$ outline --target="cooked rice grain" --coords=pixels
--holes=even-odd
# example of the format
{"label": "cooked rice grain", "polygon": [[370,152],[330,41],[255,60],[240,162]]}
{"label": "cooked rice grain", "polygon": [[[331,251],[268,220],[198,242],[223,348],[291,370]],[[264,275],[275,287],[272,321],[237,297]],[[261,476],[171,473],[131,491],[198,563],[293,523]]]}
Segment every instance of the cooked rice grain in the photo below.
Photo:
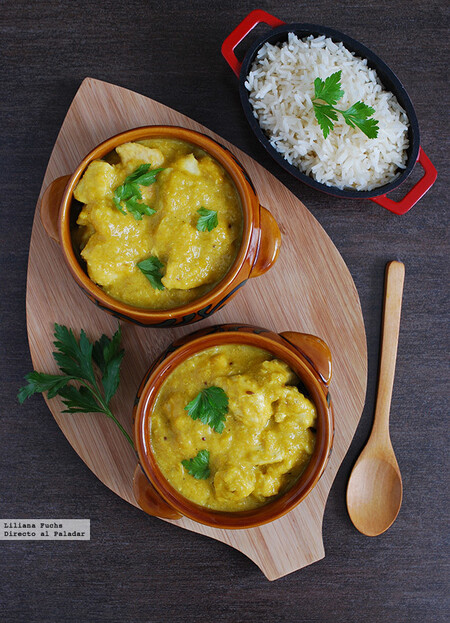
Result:
{"label": "cooked rice grain", "polygon": [[[250,93],[249,98],[254,114],[273,147],[289,162],[321,183],[342,189],[371,190],[394,180],[406,166],[408,144],[408,117],[394,95],[384,89],[375,71],[367,66],[367,60],[358,58],[340,43],[335,43],[329,38],[311,36],[301,41],[294,33],[289,33],[287,42],[280,45],[265,44],[258,52],[245,84]],[[346,124],[341,114],[334,123],[334,128],[325,140],[322,131],[315,117],[312,102],[314,95],[314,80],[318,77],[324,80],[333,73],[342,70],[341,83],[345,94],[336,107],[345,110],[357,101],[362,101],[376,110],[373,116],[379,123],[378,137],[370,140],[359,128],[352,128]]]}

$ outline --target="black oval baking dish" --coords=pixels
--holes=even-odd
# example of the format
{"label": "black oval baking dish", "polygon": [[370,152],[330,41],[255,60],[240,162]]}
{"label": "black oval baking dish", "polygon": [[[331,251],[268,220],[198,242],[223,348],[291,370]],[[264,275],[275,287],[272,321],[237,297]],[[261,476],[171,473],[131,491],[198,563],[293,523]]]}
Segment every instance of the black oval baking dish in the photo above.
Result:
{"label": "black oval baking dish", "polygon": [[[232,31],[222,44],[222,54],[239,79],[239,93],[245,115],[253,131],[260,142],[277,163],[302,182],[318,190],[337,197],[354,198],[367,198],[397,214],[403,214],[413,207],[435,182],[437,175],[436,169],[420,146],[420,135],[417,117],[411,101],[401,82],[388,66],[375,54],[364,45],[345,34],[331,28],[310,24],[287,24],[263,10],[254,10]],[[301,39],[311,35],[316,36],[324,35],[336,42],[342,42],[348,50],[367,60],[369,67],[375,69],[384,87],[393,93],[406,112],[409,120],[409,142],[407,166],[396,179],[388,184],[369,191],[350,190],[327,186],[300,171],[295,165],[291,165],[271,144],[254,115],[249,99],[249,93],[245,86],[245,81],[258,51],[265,43],[275,44],[284,42],[292,31]],[[387,193],[398,187],[411,173],[417,161],[424,168],[424,175],[405,196],[401,201],[397,202],[387,197]],[[258,23],[267,23],[272,29],[257,40],[246,53],[241,64],[233,50]]]}

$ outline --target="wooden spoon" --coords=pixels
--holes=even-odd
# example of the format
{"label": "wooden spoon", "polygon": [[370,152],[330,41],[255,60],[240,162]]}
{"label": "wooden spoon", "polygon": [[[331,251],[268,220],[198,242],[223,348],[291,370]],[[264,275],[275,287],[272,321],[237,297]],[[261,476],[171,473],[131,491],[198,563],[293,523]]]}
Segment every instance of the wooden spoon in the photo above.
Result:
{"label": "wooden spoon", "polygon": [[347,487],[347,509],[352,522],[359,531],[368,536],[376,536],[386,531],[395,521],[402,503],[402,479],[389,434],[389,416],[393,385],[399,333],[402,297],[405,272],[404,263],[394,261],[387,264],[386,271],[382,336],[377,399],[373,427],[368,441],[352,470]]}

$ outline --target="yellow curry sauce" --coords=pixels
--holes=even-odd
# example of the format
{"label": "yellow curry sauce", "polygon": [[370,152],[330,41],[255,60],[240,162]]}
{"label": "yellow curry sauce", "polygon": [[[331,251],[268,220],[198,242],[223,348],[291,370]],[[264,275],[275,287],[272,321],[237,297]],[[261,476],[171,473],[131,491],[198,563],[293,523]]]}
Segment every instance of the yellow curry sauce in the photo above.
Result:
{"label": "yellow curry sauce", "polygon": [[[293,485],[309,462],[315,446],[316,407],[297,388],[298,379],[286,363],[275,358],[267,351],[247,345],[224,345],[207,349],[189,358],[178,366],[165,381],[157,397],[151,417],[150,440],[157,463],[168,482],[186,498],[210,509],[233,512],[255,508],[264,504]],[[228,411],[223,432],[219,434],[209,426],[191,418],[184,407],[203,389],[211,386],[221,387],[228,396]],[[196,456],[199,450],[209,450],[210,477],[198,481],[182,466],[182,461]]]}
{"label": "yellow curry sauce", "polygon": [[[157,138],[122,144],[104,160],[96,160],[90,163],[74,192],[74,198],[84,204],[77,221],[79,227],[75,237],[87,266],[88,276],[113,298],[135,306],[154,309],[169,309],[183,305],[203,295],[225,276],[236,256],[242,237],[242,214],[239,196],[232,180],[220,164],[205,152],[184,141],[172,139]],[[139,187],[143,202],[156,211],[153,215],[143,215],[142,220],[136,220],[132,214],[123,214],[113,203],[114,191],[142,164],[150,164],[152,169],[163,168],[152,185]],[[136,264],[154,255],[163,263],[162,290],[155,289]],[[211,231],[198,231],[199,208],[217,211],[218,225]]]}

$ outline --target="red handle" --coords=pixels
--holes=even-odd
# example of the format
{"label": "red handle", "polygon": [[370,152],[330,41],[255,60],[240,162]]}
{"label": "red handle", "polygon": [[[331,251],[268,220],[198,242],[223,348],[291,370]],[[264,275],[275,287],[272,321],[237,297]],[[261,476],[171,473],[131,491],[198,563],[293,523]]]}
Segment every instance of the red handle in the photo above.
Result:
{"label": "red handle", "polygon": [[221,50],[223,56],[238,78],[239,76],[242,63],[237,58],[234,52],[235,47],[250,33],[252,29],[260,23],[264,23],[274,28],[285,23],[274,16],[262,10],[254,10],[237,26],[223,42]]}
{"label": "red handle", "polygon": [[387,197],[386,194],[371,198],[371,200],[392,212],[399,215],[405,214],[417,203],[436,181],[437,173],[436,169],[420,146],[419,150],[418,161],[424,170],[424,175],[406,195],[401,201],[397,202]]}

